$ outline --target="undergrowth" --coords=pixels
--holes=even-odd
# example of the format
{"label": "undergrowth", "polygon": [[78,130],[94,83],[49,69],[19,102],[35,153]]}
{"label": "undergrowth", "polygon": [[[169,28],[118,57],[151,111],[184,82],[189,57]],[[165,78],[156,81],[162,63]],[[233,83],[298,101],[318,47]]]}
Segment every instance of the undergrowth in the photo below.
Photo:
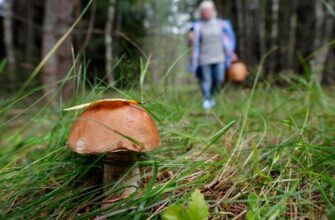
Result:
{"label": "undergrowth", "polygon": [[[32,90],[32,94],[22,99],[14,98],[2,99],[0,105],[0,212],[3,219],[92,219],[97,216],[105,215],[111,219],[159,219],[162,212],[168,207],[174,204],[188,204],[188,198],[195,189],[199,189],[204,195],[209,207],[209,216],[213,219],[269,219],[286,218],[299,219],[303,218],[316,219],[327,216],[334,216],[335,168],[335,104],[334,92],[301,80],[285,88],[276,88],[264,82],[259,84],[251,97],[251,89],[227,85],[217,99],[217,105],[211,112],[204,112],[201,108],[201,98],[196,87],[169,87],[163,92],[160,87],[142,85],[137,89],[121,91],[111,87],[94,86],[89,89],[77,88],[75,99],[70,103],[64,103],[56,107],[44,103],[38,94],[42,88]],[[140,166],[142,183],[136,193],[127,198],[116,200],[102,214],[101,203],[107,196],[120,190],[117,183],[111,183],[111,191],[104,194],[102,182],[102,166],[105,155],[82,156],[72,152],[66,146],[66,141],[71,125],[81,112],[63,112],[64,108],[76,104],[84,103],[102,98],[128,98],[145,101],[143,105],[154,117],[160,130],[162,142],[161,146],[152,152],[141,154],[139,162],[134,166]]]}

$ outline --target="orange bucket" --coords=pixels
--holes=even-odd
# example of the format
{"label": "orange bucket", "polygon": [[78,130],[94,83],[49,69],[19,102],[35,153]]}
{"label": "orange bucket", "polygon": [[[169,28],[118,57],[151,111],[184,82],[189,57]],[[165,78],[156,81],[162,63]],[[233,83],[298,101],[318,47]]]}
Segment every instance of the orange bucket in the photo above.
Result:
{"label": "orange bucket", "polygon": [[228,71],[228,77],[229,81],[239,83],[246,81],[247,78],[249,73],[247,65],[241,61],[236,61],[238,62],[233,62],[231,66]]}

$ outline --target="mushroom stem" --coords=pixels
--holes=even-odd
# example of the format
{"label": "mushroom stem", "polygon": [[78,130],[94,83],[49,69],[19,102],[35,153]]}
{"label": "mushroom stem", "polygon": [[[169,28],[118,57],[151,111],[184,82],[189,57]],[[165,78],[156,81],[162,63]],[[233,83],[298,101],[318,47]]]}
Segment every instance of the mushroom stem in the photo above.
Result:
{"label": "mushroom stem", "polygon": [[117,152],[115,153],[107,153],[107,163],[104,164],[104,168],[103,181],[105,188],[104,192],[108,192],[111,188],[106,186],[112,182],[122,178],[124,179],[121,182],[120,187],[125,188],[121,194],[121,198],[124,198],[130,195],[136,191],[139,185],[140,177],[140,172],[138,166],[134,167],[134,164],[137,160],[137,152]]}

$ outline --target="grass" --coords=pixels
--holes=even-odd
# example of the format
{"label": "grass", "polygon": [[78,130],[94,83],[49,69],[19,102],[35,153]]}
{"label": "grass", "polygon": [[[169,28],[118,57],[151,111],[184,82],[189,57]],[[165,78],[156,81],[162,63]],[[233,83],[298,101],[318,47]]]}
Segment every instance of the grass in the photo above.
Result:
{"label": "grass", "polygon": [[[317,219],[335,216],[335,160],[335,98],[331,89],[324,89],[302,80],[285,88],[277,88],[265,82],[258,84],[251,99],[251,90],[227,85],[224,90],[217,98],[217,107],[206,114],[201,108],[201,98],[196,86],[168,87],[164,93],[157,87],[143,86],[139,88],[126,91],[117,91],[107,87],[97,86],[88,90],[77,89],[76,98],[73,102],[56,107],[40,102],[38,93],[41,89],[34,89],[33,98],[27,97],[21,100],[2,99],[0,103],[0,190],[0,211],[2,219],[90,219],[103,214],[112,219],[159,219],[160,214],[166,207],[175,203],[187,204],[190,193],[198,188],[204,194],[210,208],[210,216],[214,219],[275,219],[279,218],[296,219]],[[103,195],[102,168],[104,155],[82,156],[72,152],[66,147],[66,140],[72,123],[80,112],[63,112],[64,107],[109,97],[130,98],[147,101],[144,106],[153,116],[158,124],[162,140],[162,144],[157,150],[141,155],[140,161],[133,166],[140,166],[142,183],[137,192],[128,198],[116,201],[102,214],[100,208],[102,200],[112,193],[119,191],[117,182],[111,183],[111,191]]]}

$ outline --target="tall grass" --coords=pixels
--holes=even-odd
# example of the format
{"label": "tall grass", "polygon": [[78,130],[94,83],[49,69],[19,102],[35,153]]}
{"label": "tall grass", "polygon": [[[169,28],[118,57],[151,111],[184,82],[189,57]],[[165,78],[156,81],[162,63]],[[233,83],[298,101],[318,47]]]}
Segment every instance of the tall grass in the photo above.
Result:
{"label": "tall grass", "polygon": [[[229,219],[248,218],[261,219],[290,218],[297,219],[306,217],[318,219],[324,216],[334,216],[335,162],[335,112],[333,92],[302,79],[284,89],[275,87],[265,82],[258,84],[253,91],[252,99],[250,90],[227,85],[217,98],[218,104],[212,112],[204,113],[201,107],[201,98],[196,86],[168,87],[164,93],[156,86],[144,85],[145,72],[142,73],[140,86],[127,91],[120,91],[115,88],[103,86],[99,83],[88,88],[84,86],[86,68],[79,68],[76,74],[68,77],[70,79],[77,78],[76,96],[72,103],[63,103],[57,108],[43,102],[42,88],[35,88],[22,98],[5,100],[0,102],[0,212],[3,219],[89,219],[103,214],[111,219],[159,219],[160,213],[168,206],[175,203],[185,203],[190,193],[196,188],[200,189],[205,195],[210,207],[210,216],[214,219]],[[158,124],[162,139],[162,145],[155,151],[142,154],[135,166],[140,166],[142,183],[137,192],[128,198],[117,200],[103,213],[100,208],[102,201],[111,194],[121,190],[117,181],[111,184],[111,190],[104,194],[102,182],[102,165],[105,159],[104,155],[82,156],[72,152],[66,146],[66,140],[72,123],[80,112],[65,112],[61,110],[69,105],[83,103],[98,99],[111,98],[130,98],[144,101],[144,106],[153,116]],[[58,82],[61,86],[65,82]]]}

